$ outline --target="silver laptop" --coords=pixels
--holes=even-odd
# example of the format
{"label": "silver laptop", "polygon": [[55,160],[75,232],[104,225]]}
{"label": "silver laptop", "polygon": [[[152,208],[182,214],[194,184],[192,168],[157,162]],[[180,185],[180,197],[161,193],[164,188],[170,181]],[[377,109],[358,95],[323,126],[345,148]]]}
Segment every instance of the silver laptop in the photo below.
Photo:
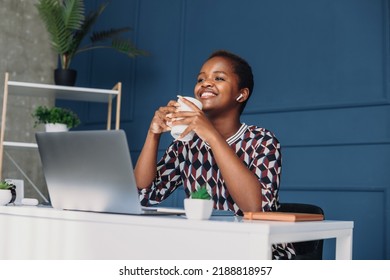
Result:
{"label": "silver laptop", "polygon": [[47,132],[35,133],[52,207],[57,209],[116,213],[141,215],[146,214],[183,214],[184,210],[177,209],[151,208],[146,209],[141,206],[135,180],[131,158],[125,133],[121,130],[101,130],[97,131]]}

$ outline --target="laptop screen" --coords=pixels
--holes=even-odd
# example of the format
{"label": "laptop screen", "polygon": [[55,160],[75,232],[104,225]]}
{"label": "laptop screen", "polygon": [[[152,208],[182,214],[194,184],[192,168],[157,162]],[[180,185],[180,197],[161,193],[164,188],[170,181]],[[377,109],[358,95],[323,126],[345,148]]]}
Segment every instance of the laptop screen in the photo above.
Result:
{"label": "laptop screen", "polygon": [[137,189],[126,135],[123,130],[95,130],[96,131],[44,132],[37,133],[36,138],[49,194],[53,208],[62,209],[92,211],[137,214],[142,212]]}

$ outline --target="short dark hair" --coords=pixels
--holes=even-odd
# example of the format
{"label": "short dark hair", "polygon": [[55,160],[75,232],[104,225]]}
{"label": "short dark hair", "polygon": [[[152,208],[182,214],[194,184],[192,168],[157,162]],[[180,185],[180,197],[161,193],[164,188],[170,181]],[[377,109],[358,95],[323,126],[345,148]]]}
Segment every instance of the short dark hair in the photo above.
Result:
{"label": "short dark hair", "polygon": [[245,106],[253,91],[254,86],[254,82],[253,75],[251,67],[246,60],[239,56],[228,51],[224,50],[217,50],[209,56],[208,60],[215,57],[222,57],[227,59],[231,62],[233,69],[234,73],[238,76],[238,82],[239,89],[245,88],[249,88],[249,94],[248,98],[242,105],[240,113],[244,110]]}

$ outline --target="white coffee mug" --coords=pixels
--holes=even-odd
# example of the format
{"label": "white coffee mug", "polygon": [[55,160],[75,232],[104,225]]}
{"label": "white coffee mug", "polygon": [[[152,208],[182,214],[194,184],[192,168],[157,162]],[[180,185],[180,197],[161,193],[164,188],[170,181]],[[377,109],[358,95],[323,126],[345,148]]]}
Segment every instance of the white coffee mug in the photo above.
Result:
{"label": "white coffee mug", "polygon": [[[187,127],[187,125],[174,125],[176,126],[172,126],[171,133],[174,139],[177,139],[181,134]],[[184,96],[182,97],[184,98],[191,102],[195,105],[200,109],[202,109],[202,103],[198,100],[192,97]],[[180,111],[193,111],[192,109],[183,102],[182,102],[179,97],[178,102],[181,106],[177,109]],[[178,140],[186,142],[189,141],[193,138],[195,133],[192,131],[186,135]]]}

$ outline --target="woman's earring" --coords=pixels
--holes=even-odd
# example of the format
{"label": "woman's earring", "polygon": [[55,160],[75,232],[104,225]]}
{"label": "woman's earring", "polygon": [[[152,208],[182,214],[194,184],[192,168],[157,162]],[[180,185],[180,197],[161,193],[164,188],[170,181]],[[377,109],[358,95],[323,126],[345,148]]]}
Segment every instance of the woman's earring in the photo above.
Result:
{"label": "woman's earring", "polygon": [[236,101],[239,101],[243,96],[243,94],[241,94],[237,97]]}

